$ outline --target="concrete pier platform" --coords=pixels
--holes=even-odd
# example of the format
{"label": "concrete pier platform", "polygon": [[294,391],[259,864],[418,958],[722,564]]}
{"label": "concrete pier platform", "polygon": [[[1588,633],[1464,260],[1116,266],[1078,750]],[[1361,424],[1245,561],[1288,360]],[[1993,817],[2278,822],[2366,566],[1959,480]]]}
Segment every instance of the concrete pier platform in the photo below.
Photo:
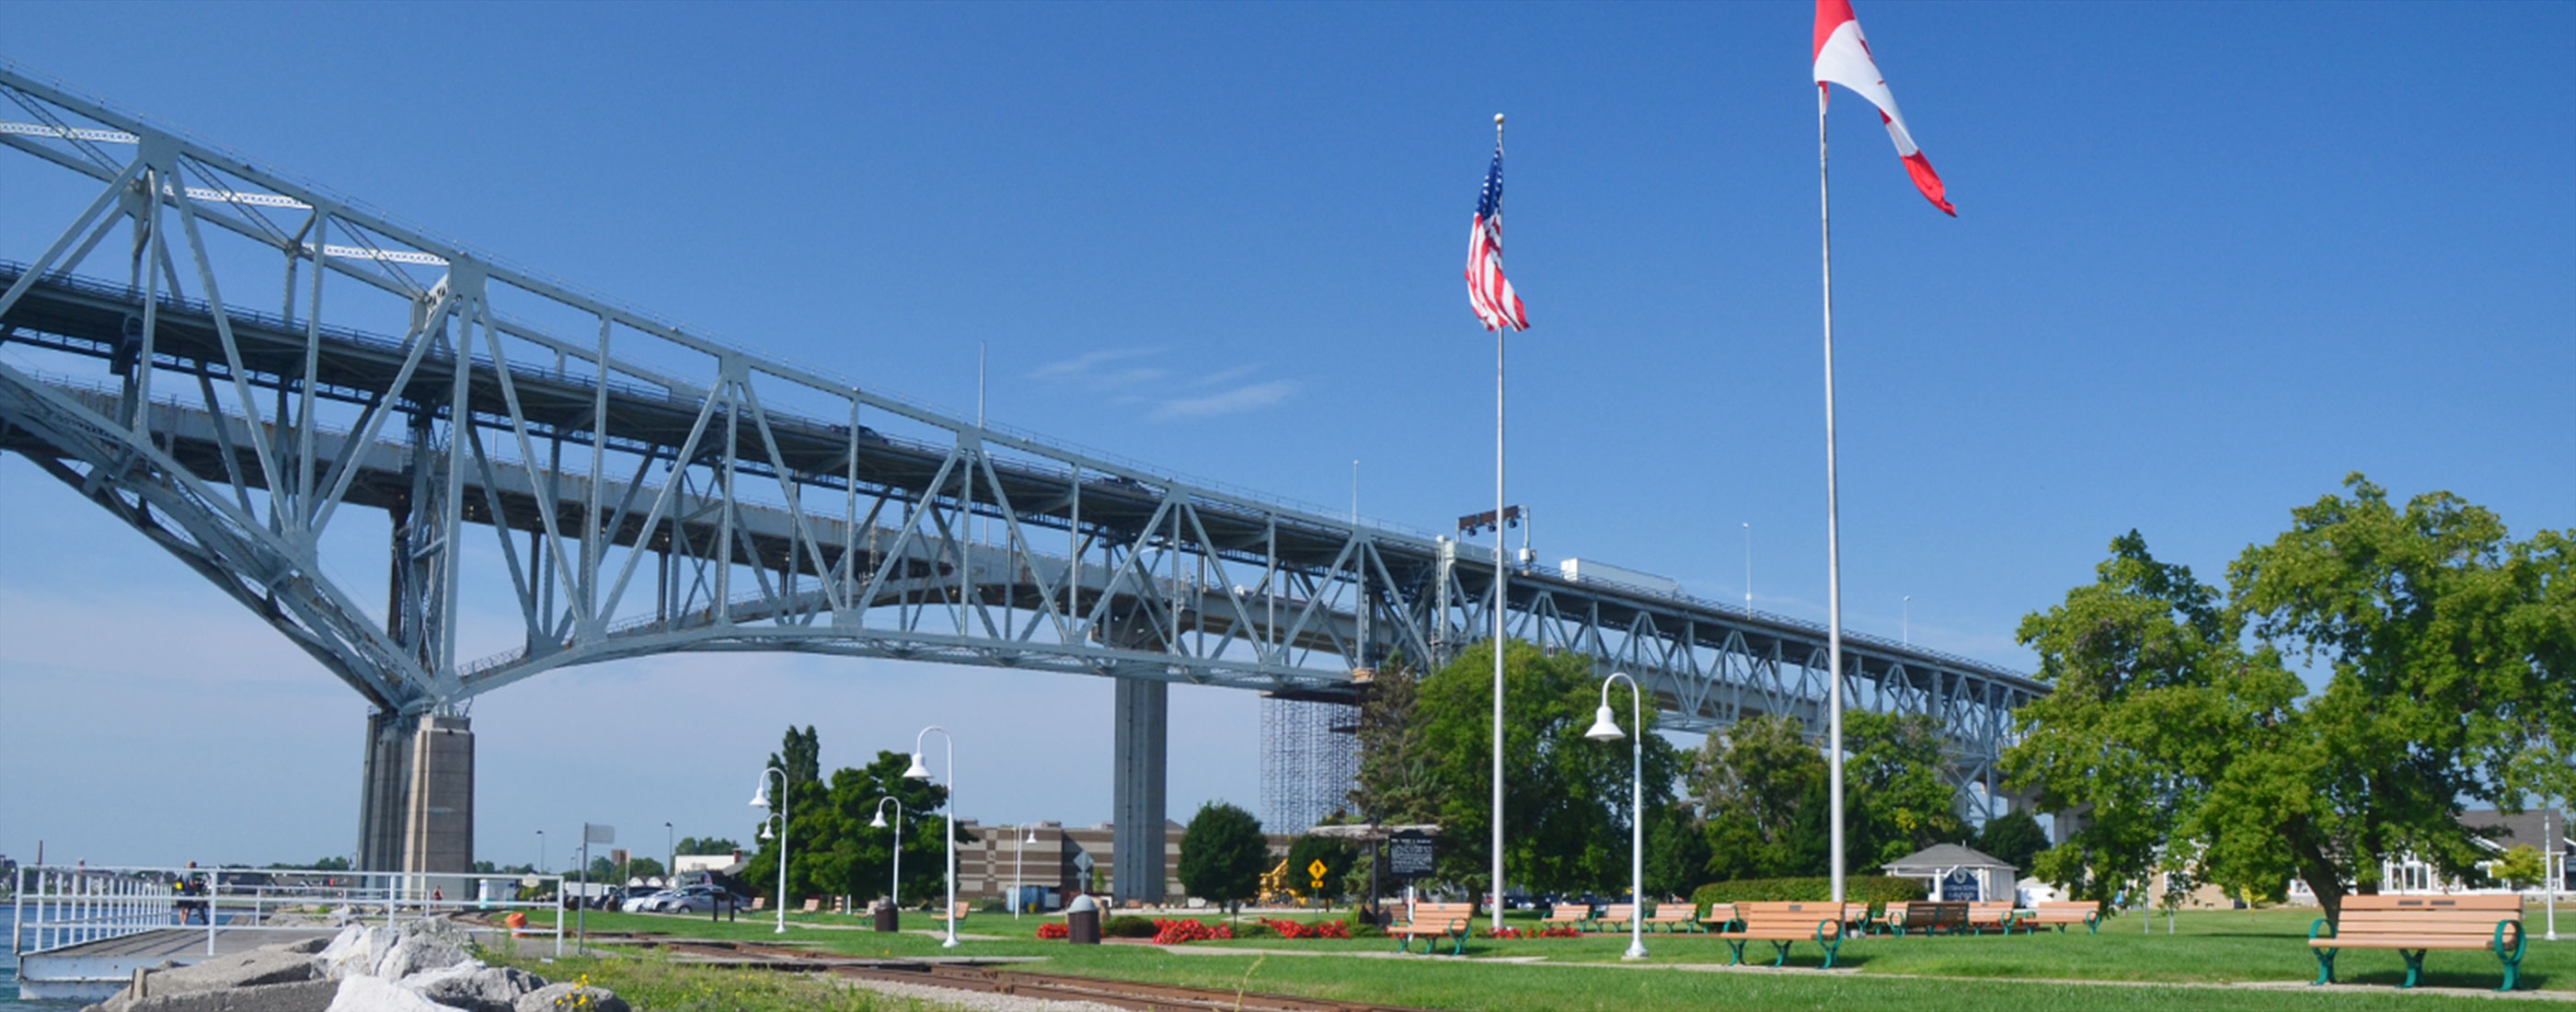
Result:
{"label": "concrete pier platform", "polygon": [[207,928],[165,928],[22,955],[19,970],[20,994],[28,999],[102,1001],[129,984],[135,969],[159,967],[166,962],[189,965],[214,957],[235,954],[260,947],[331,936],[336,929],[318,926],[310,928],[218,928],[210,940]]}

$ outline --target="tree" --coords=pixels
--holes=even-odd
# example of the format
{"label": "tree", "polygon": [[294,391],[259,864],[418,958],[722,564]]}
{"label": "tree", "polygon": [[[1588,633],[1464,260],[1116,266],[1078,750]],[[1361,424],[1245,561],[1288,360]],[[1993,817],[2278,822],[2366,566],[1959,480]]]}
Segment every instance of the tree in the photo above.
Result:
{"label": "tree", "polygon": [[[1291,845],[1286,856],[1289,882],[1295,891],[1307,893],[1326,903],[1343,896],[1346,876],[1355,863],[1355,851],[1348,841],[1327,837],[1307,835],[1298,837]],[[1315,886],[1311,866],[1317,860],[1324,862],[1325,868],[1321,886]]]}
{"label": "tree", "polygon": [[[2480,881],[2478,833],[2457,820],[2465,801],[2481,801],[2515,812],[2528,796],[2562,796],[2576,784],[2576,532],[2545,531],[2516,544],[2494,514],[2444,492],[2417,496],[2401,510],[2358,473],[2346,479],[2347,492],[2292,511],[2292,530],[2243,552],[2229,567],[2226,606],[2183,567],[2156,563],[2135,531],[2117,540],[2094,585],[2071,590],[2063,605],[2025,619],[2020,634],[2057,690],[2017,713],[2026,738],[2006,755],[2007,769],[2055,810],[2086,806],[2084,823],[2066,844],[2039,856],[2039,874],[2095,897],[2139,887],[2153,867],[2182,871],[2241,895],[2278,896],[2291,876],[2305,880],[2331,918],[2350,891],[2375,892],[2382,860],[2411,853],[2447,876]],[[2313,694],[2282,662],[2286,650],[2322,673],[2324,686]]]}
{"label": "tree", "polygon": [[2544,881],[2548,876],[2545,858],[2538,848],[2528,844],[2519,844],[2510,848],[2491,865],[2490,875],[2517,890],[2528,889]]}
{"label": "tree", "polygon": [[1257,897],[1261,875],[1271,867],[1258,820],[1248,812],[1227,802],[1205,802],[1186,828],[1180,847],[1178,877],[1189,894],[1225,904],[1230,914],[1239,902]]}
{"label": "tree", "polygon": [[1712,853],[1704,828],[1687,803],[1675,802],[1655,810],[1655,817],[1649,820],[1645,839],[1644,888],[1651,896],[1688,896],[1705,881]]}
{"label": "tree", "polygon": [[1711,856],[1704,869],[1715,880],[1825,875],[1829,868],[1828,767],[1821,752],[1807,740],[1801,722],[1785,716],[1758,715],[1741,719],[1722,733],[1712,733],[1695,755],[1687,785],[1704,818],[1704,837]]}
{"label": "tree", "polygon": [[2049,842],[2034,816],[2026,810],[2015,809],[1989,820],[1979,833],[1975,849],[2011,864],[2026,873],[2032,869],[2034,856],[2049,848]]}
{"label": "tree", "polygon": [[740,845],[731,839],[715,837],[681,837],[675,847],[676,854],[683,856],[724,856],[733,854],[741,849]]}
{"label": "tree", "polygon": [[[2042,807],[2077,813],[2066,842],[2035,857],[2033,872],[2068,889],[2072,896],[2101,900],[2141,896],[2158,867],[2174,870],[2194,856],[2192,847],[2171,847],[2190,823],[2219,828],[2219,815],[2241,809],[2248,782],[2234,783],[2221,796],[2222,782],[2237,760],[2283,745],[2277,733],[2301,687],[2272,653],[2240,650],[2235,626],[2218,606],[2219,591],[2195,579],[2188,567],[2157,562],[2137,531],[2115,538],[2093,584],[2072,589],[2060,605],[2024,618],[2017,637],[2040,655],[2039,679],[2054,684],[2052,693],[2021,707],[2014,716],[2025,736],[2003,758],[2015,784],[2038,789]],[[2229,860],[2233,871],[2215,876],[2225,886],[2275,893],[2289,874],[2250,853]]]}
{"label": "tree", "polygon": [[1939,724],[1929,716],[1846,711],[1844,717],[1847,869],[1870,869],[1938,843],[1963,839],[1967,832],[1957,813],[1956,794],[1949,783],[1952,770]]}
{"label": "tree", "polygon": [[1391,659],[1362,690],[1356,732],[1361,761],[1346,803],[1367,822],[1382,824],[1419,824],[1433,822],[1440,812],[1419,716],[1418,677],[1400,657]]}
{"label": "tree", "polygon": [[[1506,650],[1504,769],[1506,867],[1514,883],[1536,891],[1557,892],[1620,888],[1627,878],[1630,801],[1630,741],[1603,744],[1584,739],[1600,700],[1600,683],[1588,655],[1548,655],[1516,641]],[[1418,719],[1423,729],[1422,745],[1443,828],[1437,877],[1482,893],[1490,887],[1492,666],[1491,646],[1479,643],[1419,684]],[[1630,735],[1642,735],[1646,811],[1670,803],[1681,763],[1676,750],[1651,730],[1657,711],[1646,708],[1647,730],[1622,726]],[[1609,702],[1622,719],[1631,712],[1631,693],[1624,681],[1613,686]]]}
{"label": "tree", "polygon": [[2333,676],[2296,722],[2314,779],[2276,791],[2301,804],[2285,812],[2276,839],[2330,912],[2348,887],[2375,893],[2381,859],[2411,852],[2447,875],[2479,880],[2477,833],[2458,822],[2464,798],[2518,812],[2526,795],[2565,796],[2576,783],[2576,531],[2543,531],[2527,542],[2511,542],[2502,519],[2445,491],[2418,495],[2399,511],[2381,488],[2357,473],[2346,478],[2347,496],[2329,495],[2293,513],[2293,528],[2268,544],[2248,548],[2229,569],[2234,609],[2262,639],[2330,667]]}

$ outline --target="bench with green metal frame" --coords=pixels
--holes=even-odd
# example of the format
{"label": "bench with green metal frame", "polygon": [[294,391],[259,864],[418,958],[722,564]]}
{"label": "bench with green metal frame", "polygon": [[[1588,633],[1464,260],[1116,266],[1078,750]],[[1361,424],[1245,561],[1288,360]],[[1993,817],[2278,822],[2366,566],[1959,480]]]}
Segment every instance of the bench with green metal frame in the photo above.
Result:
{"label": "bench with green metal frame", "polygon": [[1730,965],[1743,962],[1744,946],[1751,941],[1769,941],[1776,947],[1774,967],[1783,965],[1793,942],[1812,940],[1825,950],[1824,969],[1833,968],[1843,936],[1843,905],[1826,902],[1746,902],[1735,904],[1736,924],[1714,936],[1730,945],[1731,951]]}
{"label": "bench with green metal frame", "polygon": [[2403,989],[2417,985],[2424,956],[2430,949],[2489,950],[2503,962],[2503,977],[2498,992],[2516,989],[2526,940],[2522,927],[2522,897],[2509,895],[2364,895],[2344,897],[2337,920],[2318,919],[2312,926],[2308,943],[2319,962],[2318,986],[2332,983],[2336,954],[2347,948],[2395,949],[2405,959],[2407,968]]}
{"label": "bench with green metal frame", "polygon": [[1399,940],[1399,952],[1408,952],[1410,939],[1419,937],[1425,940],[1425,955],[1430,954],[1439,939],[1445,936],[1454,939],[1453,955],[1463,955],[1463,946],[1475,909],[1473,903],[1414,903],[1409,921],[1386,928],[1387,934]]}

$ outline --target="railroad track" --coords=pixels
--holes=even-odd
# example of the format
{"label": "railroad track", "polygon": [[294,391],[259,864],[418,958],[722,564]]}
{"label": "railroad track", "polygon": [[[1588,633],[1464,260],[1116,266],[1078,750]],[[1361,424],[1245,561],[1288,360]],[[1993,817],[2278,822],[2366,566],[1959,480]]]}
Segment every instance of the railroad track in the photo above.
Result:
{"label": "railroad track", "polygon": [[1077,977],[956,963],[839,957],[787,948],[739,943],[672,943],[666,947],[698,964],[828,973],[847,978],[1059,1001],[1083,1001],[1148,1012],[1428,1012],[1399,1006],[1196,987]]}

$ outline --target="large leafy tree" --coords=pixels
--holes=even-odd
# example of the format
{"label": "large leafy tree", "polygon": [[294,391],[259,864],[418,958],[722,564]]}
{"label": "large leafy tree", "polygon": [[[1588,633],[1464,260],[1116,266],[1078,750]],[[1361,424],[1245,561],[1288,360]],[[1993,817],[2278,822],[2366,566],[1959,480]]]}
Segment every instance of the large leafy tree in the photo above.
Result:
{"label": "large leafy tree", "polygon": [[1827,820],[1827,763],[1794,718],[1758,714],[1738,721],[1722,733],[1712,733],[1695,755],[1687,786],[1703,814],[1710,858],[1705,871],[1717,880],[1819,875],[1827,871],[1830,853]]}
{"label": "large leafy tree", "polygon": [[[2346,479],[2347,496],[2330,495],[2293,512],[2293,527],[2269,544],[2251,547],[2229,568],[2234,610],[2257,636],[2332,671],[2324,689],[2298,714],[2296,743],[2309,762],[2277,764],[2303,779],[2246,793],[2298,803],[2280,813],[2276,843],[2329,908],[2349,889],[2375,893],[2380,859],[2413,852],[2446,874],[2479,880],[2477,834],[2457,820],[2466,799],[2517,811],[2527,795],[2565,796],[2576,781],[2576,557],[2576,532],[2546,531],[2517,544],[2497,515],[2447,492],[2423,493],[2398,509],[2383,489],[2356,473]],[[2230,822],[2248,849],[2261,842],[2240,817]]]}
{"label": "large leafy tree", "polygon": [[1366,822],[1382,824],[1419,824],[1433,822],[1439,815],[1438,793],[1425,744],[1426,733],[1419,720],[1419,676],[1400,659],[1390,661],[1362,691],[1356,730],[1361,762],[1346,804]]}
{"label": "large leafy tree", "polygon": [[1262,874],[1271,868],[1266,842],[1257,819],[1250,812],[1229,803],[1214,801],[1204,804],[1185,829],[1181,843],[1177,874],[1184,888],[1190,895],[1224,903],[1230,912],[1237,903],[1257,897]]}
{"label": "large leafy tree", "polygon": [[[1313,896],[1328,903],[1343,896],[1348,875],[1355,862],[1355,850],[1347,840],[1305,834],[1291,844],[1286,857],[1288,883],[1294,891]],[[1311,868],[1315,861],[1322,861],[1325,867],[1321,887],[1315,886]]]}
{"label": "large leafy tree", "polygon": [[1847,867],[1856,873],[1908,855],[1936,843],[1965,839],[1966,829],[1958,815],[1956,793],[1950,785],[1951,764],[1939,724],[1927,716],[1850,711],[1844,714]]}
{"label": "large leafy tree", "polygon": [[[2097,897],[2134,889],[2159,865],[2254,896],[2278,896],[2291,876],[2304,879],[2332,916],[2350,891],[2375,892],[2381,859],[2412,852],[2447,874],[2478,881],[2476,834],[2457,820],[2466,800],[2516,810],[2527,796],[2565,796],[2576,742],[2576,554],[2567,531],[2511,542],[2500,519],[2445,492],[2419,496],[2399,510],[2381,489],[2355,474],[2346,491],[2293,511],[2293,528],[2268,544],[2251,546],[2230,566],[2228,603],[2182,567],[2156,562],[2135,532],[2116,540],[2097,580],[2021,626],[2056,691],[2019,711],[2026,738],[2005,758],[2019,783],[2040,788],[2043,804],[2084,814],[2071,840],[2037,859],[2041,875]],[[2285,647],[2326,679],[2314,695],[2282,662]]]}
{"label": "large leafy tree", "polygon": [[[1628,740],[1605,744],[1584,739],[1600,700],[1600,682],[1588,657],[1570,654],[1550,656],[1517,641],[1505,653],[1504,798],[1506,869],[1514,883],[1540,892],[1624,888],[1628,871],[1631,746]],[[1490,885],[1492,666],[1491,645],[1479,643],[1419,684],[1418,719],[1442,832],[1438,877],[1483,893]],[[1647,732],[1627,726],[1631,694],[1624,681],[1611,689],[1610,703],[1628,734],[1644,734],[1643,780],[1648,813],[1670,803],[1681,764],[1677,751],[1651,730],[1656,710],[1646,707]]]}
{"label": "large leafy tree", "polygon": [[1977,837],[1976,849],[2011,864],[2016,868],[2028,872],[2033,866],[2033,859],[2050,845],[2045,833],[2034,816],[2028,811],[2015,809],[1990,819],[1982,828]]}
{"label": "large leafy tree", "polygon": [[[867,767],[821,773],[819,741],[814,728],[788,728],[781,753],[773,753],[768,761],[789,773],[789,786],[783,798],[771,781],[771,812],[788,800],[788,900],[815,895],[870,897],[882,895],[889,882],[896,806],[886,805],[889,828],[871,828],[879,799],[892,795],[902,804],[903,890],[906,898],[923,899],[942,887],[945,849],[941,834],[953,831],[944,810],[948,791],[943,785],[903,778],[909,755],[881,750]],[[779,842],[774,836],[761,844],[740,877],[754,889],[776,889]],[[958,827],[955,831],[961,847],[976,841],[973,835]]]}

